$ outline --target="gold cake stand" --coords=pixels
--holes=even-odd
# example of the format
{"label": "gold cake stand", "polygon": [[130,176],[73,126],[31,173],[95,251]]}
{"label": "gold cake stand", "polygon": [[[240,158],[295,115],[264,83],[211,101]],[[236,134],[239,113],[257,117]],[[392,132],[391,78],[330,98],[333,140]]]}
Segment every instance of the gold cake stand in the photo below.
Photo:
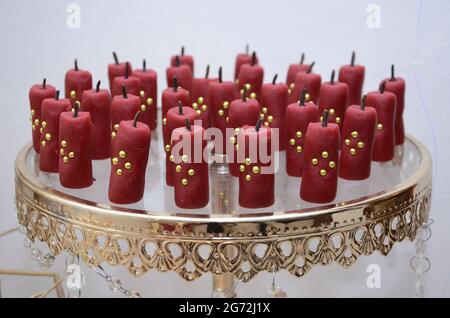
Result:
{"label": "gold cake stand", "polygon": [[103,262],[126,267],[131,274],[140,276],[153,269],[161,272],[174,271],[187,281],[191,281],[208,272],[213,274],[215,288],[231,288],[234,279],[248,281],[261,271],[275,272],[283,269],[298,277],[305,275],[315,265],[326,265],[335,262],[346,268],[352,266],[360,255],[371,255],[375,250],[386,256],[394,244],[407,238],[413,241],[419,227],[427,221],[430,208],[431,186],[431,158],[427,149],[416,139],[408,137],[407,142],[416,147],[419,162],[415,171],[396,186],[369,196],[319,207],[258,215],[239,215],[222,213],[217,204],[210,215],[201,217],[193,215],[165,214],[149,211],[117,207],[81,199],[58,190],[42,182],[26,162],[28,156],[34,156],[31,144],[24,147],[18,155],[15,164],[16,205],[19,222],[26,230],[28,239],[44,241],[55,256],[64,250],[73,255],[77,255],[90,265],[96,266]]}

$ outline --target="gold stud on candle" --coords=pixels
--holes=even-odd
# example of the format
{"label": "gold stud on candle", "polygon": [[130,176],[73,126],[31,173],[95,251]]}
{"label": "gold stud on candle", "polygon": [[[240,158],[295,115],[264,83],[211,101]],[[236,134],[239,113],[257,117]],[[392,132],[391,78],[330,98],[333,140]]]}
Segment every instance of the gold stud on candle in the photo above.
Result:
{"label": "gold stud on candle", "polygon": [[203,112],[206,112],[207,108],[207,105],[202,105],[202,107],[201,108]]}
{"label": "gold stud on candle", "polygon": [[327,151],[323,151],[321,155],[322,155],[322,158],[326,158],[324,159],[328,158],[329,155]]}
{"label": "gold stud on candle", "polygon": [[224,116],[224,112],[221,108],[219,111],[218,109],[218,115],[220,116]]}
{"label": "gold stud on candle", "polygon": [[114,130],[117,131],[118,131],[119,127],[119,124],[115,124],[114,126]]}
{"label": "gold stud on candle", "polygon": [[163,118],[163,123],[162,121],[163,125],[165,125],[167,124],[167,119],[165,118]]}
{"label": "gold stud on candle", "polygon": [[120,176],[121,176],[123,172],[122,169],[117,169],[116,172],[117,175]]}
{"label": "gold stud on candle", "polygon": [[297,152],[300,153],[302,152],[302,147],[301,146],[297,146],[296,149]]}
{"label": "gold stud on candle", "polygon": [[294,82],[293,84],[292,82],[289,86],[290,89],[292,90],[295,86]]}
{"label": "gold stud on candle", "polygon": [[359,135],[357,131],[353,131],[352,130],[351,135],[353,138],[357,138],[358,136]]}
{"label": "gold stud on candle", "polygon": [[52,137],[50,133],[46,133],[45,135],[45,139],[48,141],[49,141],[53,138]]}
{"label": "gold stud on candle", "polygon": [[360,142],[362,141],[358,142],[357,146],[359,147],[357,148],[361,148],[360,149],[364,147],[365,143],[364,145],[364,142]]}
{"label": "gold stud on candle", "polygon": [[341,121],[341,118],[340,117],[336,117],[335,121],[338,125]]}
{"label": "gold stud on candle", "polygon": [[245,158],[245,163],[246,165],[250,165],[251,163],[251,162],[250,158]]}
{"label": "gold stud on candle", "polygon": [[334,169],[336,165],[334,161],[330,161],[329,163],[329,167],[333,169],[333,167]]}
{"label": "gold stud on candle", "polygon": [[176,165],[176,168],[175,169],[177,173],[180,173],[182,169],[181,166],[182,165]]}
{"label": "gold stud on candle", "polygon": [[356,149],[355,148],[351,148],[350,151],[351,155],[355,155],[356,153]]}
{"label": "gold stud on candle", "polygon": [[72,99],[76,98],[76,91],[75,90],[71,90],[70,92],[70,96]]}
{"label": "gold stud on candle", "polygon": [[35,119],[34,122],[35,126],[39,126],[39,122],[40,124],[39,119]]}
{"label": "gold stud on candle", "polygon": [[347,146],[350,145],[350,140],[349,139],[345,139],[345,141],[344,141]]}
{"label": "gold stud on candle", "polygon": [[42,141],[41,142],[41,146],[44,147],[46,146],[46,141],[44,140]]}
{"label": "gold stud on candle", "polygon": [[203,104],[204,100],[205,99],[201,96],[199,97],[198,97],[197,101],[199,104]]}
{"label": "gold stud on candle", "polygon": [[150,96],[149,99],[148,97],[146,101],[147,105],[149,105],[149,106],[153,104],[153,100]]}
{"label": "gold stud on candle", "polygon": [[226,109],[229,107],[229,102],[228,101],[224,101],[223,104],[223,108]]}
{"label": "gold stud on candle", "polygon": [[326,170],[325,169],[321,169],[320,171],[320,175],[322,176],[326,176],[327,174]]}
{"label": "gold stud on candle", "polygon": [[256,93],[252,92],[250,95],[251,100],[252,99],[256,99],[257,95],[256,97]]}
{"label": "gold stud on candle", "polygon": [[144,98],[145,94],[146,93],[142,90],[140,90],[139,94],[141,98]]}
{"label": "gold stud on candle", "polygon": [[318,163],[318,159],[317,158],[313,158],[311,162],[312,162],[313,165],[317,165]]}
{"label": "gold stud on candle", "polygon": [[119,161],[118,158],[114,157],[115,158],[111,158],[113,159],[111,160],[113,165],[117,165]]}
{"label": "gold stud on candle", "polygon": [[234,130],[235,134],[239,134],[240,130],[239,126],[238,128],[235,128]]}
{"label": "gold stud on candle", "polygon": [[75,157],[75,153],[73,152],[69,152],[68,156],[70,157],[68,158],[72,158],[71,159]]}
{"label": "gold stud on candle", "polygon": [[42,127],[45,128],[47,127],[47,122],[46,121],[42,121]]}
{"label": "gold stud on candle", "polygon": [[295,139],[290,139],[289,144],[290,142],[290,145],[294,146],[296,142]]}
{"label": "gold stud on candle", "polygon": [[170,148],[171,150],[170,145],[166,144],[168,145],[165,145],[165,150],[166,152],[170,152]]}
{"label": "gold stud on candle", "polygon": [[119,150],[119,154],[120,158],[125,158],[127,155],[125,151],[121,150],[120,152]]}
{"label": "gold stud on candle", "polygon": [[335,113],[335,109],[331,108],[330,110],[329,108],[329,115],[332,115],[332,117]]}
{"label": "gold stud on candle", "polygon": [[63,158],[63,162],[66,163],[68,163],[69,160],[67,156],[64,156]]}
{"label": "gold stud on candle", "polygon": [[377,130],[382,130],[383,128],[383,124],[379,123],[378,125],[377,123]]}
{"label": "gold stud on candle", "polygon": [[245,171],[245,166],[241,164],[239,168],[240,171],[243,172]]}
{"label": "gold stud on candle", "polygon": [[192,105],[193,109],[196,110],[198,109],[198,104],[194,102]]}
{"label": "gold stud on candle", "polygon": [[296,133],[296,137],[299,138],[303,137],[302,136],[302,132],[301,131],[297,131]]}
{"label": "gold stud on candle", "polygon": [[189,169],[188,171],[188,175],[193,176],[195,174],[195,170],[193,169]]}
{"label": "gold stud on candle", "polygon": [[236,138],[233,136],[234,137],[230,137],[230,141],[233,145],[234,144],[236,143]]}
{"label": "gold stud on candle", "polygon": [[183,156],[182,154],[182,160],[183,162],[187,162],[188,160],[188,156],[184,154]]}
{"label": "gold stud on candle", "polygon": [[174,162],[174,156],[172,155],[169,156],[169,161]]}
{"label": "gold stud on candle", "polygon": [[67,146],[67,141],[66,140],[62,140],[61,143],[61,145],[63,148]]}
{"label": "gold stud on candle", "polygon": [[252,171],[254,174],[259,174],[260,170],[261,169],[257,166],[253,166]]}
{"label": "gold stud on candle", "polygon": [[65,153],[63,148],[60,149],[60,154],[63,156]]}
{"label": "gold stud on candle", "polygon": [[140,110],[143,112],[146,112],[147,108],[145,104],[143,104],[140,106]]}
{"label": "gold stud on candle", "polygon": [[251,175],[249,174],[248,173],[245,177],[246,181],[250,181],[251,179]]}
{"label": "gold stud on candle", "polygon": [[262,113],[266,114],[268,110],[267,107],[263,107],[262,109]]}
{"label": "gold stud on candle", "polygon": [[188,184],[188,180],[185,178],[184,177],[181,181],[181,184],[185,186]]}
{"label": "gold stud on candle", "polygon": [[128,170],[130,170],[132,165],[131,164],[130,162],[126,162],[124,165],[124,167]]}
{"label": "gold stud on candle", "polygon": [[269,115],[267,121],[269,122],[267,123],[272,123],[273,121],[273,116]]}
{"label": "gold stud on candle", "polygon": [[114,132],[113,133],[112,131],[111,136],[113,139],[116,137],[116,133]]}

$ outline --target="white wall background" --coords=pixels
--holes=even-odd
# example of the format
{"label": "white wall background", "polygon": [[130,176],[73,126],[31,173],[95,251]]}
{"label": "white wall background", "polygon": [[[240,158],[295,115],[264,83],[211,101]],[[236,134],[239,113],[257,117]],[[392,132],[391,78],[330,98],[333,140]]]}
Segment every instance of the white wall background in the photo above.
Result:
{"label": "white wall background", "polygon": [[[178,52],[181,44],[196,58],[196,74],[203,74],[206,64],[211,64],[213,72],[222,64],[225,78],[231,78],[235,54],[243,50],[246,43],[257,50],[268,80],[276,72],[284,79],[288,64],[298,60],[301,52],[305,52],[307,61],[316,60],[315,70],[327,78],[331,70],[349,61],[351,50],[357,50],[357,61],[367,67],[366,90],[375,89],[381,79],[388,76],[390,63],[395,63],[397,72],[407,80],[406,130],[427,145],[434,159],[434,189],[432,209],[433,235],[428,247],[432,268],[426,276],[426,296],[450,296],[450,242],[448,201],[449,197],[448,182],[450,175],[448,166],[450,133],[448,128],[450,68],[449,56],[450,34],[450,3],[446,1],[375,1],[208,1],[204,0],[188,1],[4,1],[0,2],[0,94],[2,101],[0,120],[1,133],[0,178],[0,232],[18,224],[14,215],[14,158],[23,145],[30,140],[28,87],[44,77],[51,83],[62,89],[64,73],[77,57],[81,68],[89,69],[97,79],[107,83],[106,66],[112,60],[111,51],[116,50],[122,60],[128,59],[137,67],[145,56],[148,66],[156,68],[160,75],[160,89],[164,86],[164,71],[170,55]],[[412,277],[408,262],[413,247],[406,243],[395,247],[388,261],[377,255],[360,259],[352,270],[343,270],[333,266],[326,269],[316,269],[303,279],[297,280],[286,274],[279,274],[279,282],[291,295],[394,296],[407,296]],[[123,271],[117,270],[124,283],[135,286],[147,296],[181,296],[186,295],[209,296],[210,276],[190,284],[184,283],[174,274],[151,273],[141,280],[131,278]],[[27,250],[21,245],[22,235],[16,234],[0,240],[0,268],[33,268]],[[365,288],[365,266],[372,262],[381,262],[385,271],[383,289],[375,291]],[[242,295],[264,296],[264,290],[269,286],[269,275],[260,275],[254,282],[241,287]],[[94,274],[89,274],[85,296],[111,296],[109,291]],[[71,29],[66,26],[66,8],[73,2],[81,7],[81,29]],[[381,7],[381,29],[367,28],[367,8],[373,2]],[[25,283],[19,288],[9,288],[11,294],[25,296],[32,287]],[[62,269],[63,260],[60,256],[56,269]]]}

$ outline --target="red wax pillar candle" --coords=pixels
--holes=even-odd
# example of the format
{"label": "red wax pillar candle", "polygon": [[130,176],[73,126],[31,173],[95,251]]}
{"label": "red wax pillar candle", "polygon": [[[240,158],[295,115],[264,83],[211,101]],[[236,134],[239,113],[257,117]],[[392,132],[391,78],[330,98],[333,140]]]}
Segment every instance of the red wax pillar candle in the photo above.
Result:
{"label": "red wax pillar candle", "polygon": [[36,84],[31,87],[29,91],[29,100],[31,112],[30,114],[30,118],[32,125],[32,135],[33,147],[38,154],[40,150],[40,142],[41,134],[40,130],[41,126],[41,105],[43,100],[47,98],[51,98],[55,97],[56,90],[53,86],[46,83],[46,79],[44,77],[42,84]]}
{"label": "red wax pillar candle", "polygon": [[100,89],[101,82],[98,81],[95,89],[84,91],[82,98],[81,110],[90,113],[91,117],[93,134],[93,151],[92,157],[96,160],[110,158],[111,134],[111,97],[107,89]]}
{"label": "red wax pillar candle", "polygon": [[118,76],[124,76],[127,71],[129,73],[127,74],[132,74],[132,67],[130,63],[129,62],[125,62],[119,63],[119,61],[116,53],[114,51],[113,53],[114,63],[108,65],[108,75],[110,90],[112,93],[112,87],[114,78]]}
{"label": "red wax pillar candle", "polygon": [[257,63],[256,53],[253,51],[251,63],[242,65],[238,77],[237,86],[240,92],[241,97],[244,85],[247,90],[248,96],[253,99],[258,99],[259,101],[261,89],[263,82],[264,72],[263,68],[259,65]]}
{"label": "red wax pillar candle", "polygon": [[145,176],[149,153],[151,137],[151,131],[147,125],[137,121],[139,115],[139,111],[135,116],[134,120],[126,120],[120,122],[117,135],[112,144],[111,153],[112,157],[111,162],[111,169],[109,185],[109,200],[114,203],[121,204],[129,204],[134,203],[142,199],[144,193],[145,183]]}
{"label": "red wax pillar candle", "polygon": [[385,80],[380,85],[379,91],[370,92],[367,95],[366,103],[377,110],[377,122],[374,139],[374,146],[372,160],[383,162],[391,160],[394,158],[395,143],[395,125],[396,103],[396,97],[393,93],[385,91]]}
{"label": "red wax pillar candle", "polygon": [[205,77],[201,78],[193,78],[192,97],[192,106],[195,111],[197,115],[197,119],[202,121],[202,127],[206,128],[210,127],[210,121],[208,97],[208,93],[209,83],[218,80],[214,78],[209,78],[209,65],[207,65],[206,74],[205,72]]}
{"label": "red wax pillar candle", "polygon": [[59,177],[61,185],[68,188],[85,188],[93,184],[92,165],[92,128],[91,117],[88,112],[78,112],[78,102],[74,106],[74,111],[64,112],[60,114],[59,133],[60,154],[59,163]]}
{"label": "red wax pillar candle", "polygon": [[332,123],[328,123],[328,112],[324,111],[321,123],[310,123],[306,132],[304,148],[304,162],[301,186],[300,189],[300,197],[307,202],[318,203],[327,203],[334,200],[337,192],[338,170],[338,166],[340,139],[340,134],[339,125]]}
{"label": "red wax pillar candle", "polygon": [[113,131],[112,136],[113,140],[116,136],[117,132],[119,128],[119,125],[122,120],[132,120],[137,112],[140,110],[140,99],[137,95],[128,94],[125,86],[122,86],[122,95],[118,95],[114,96],[111,105],[111,119]]}
{"label": "red wax pillar candle", "polygon": [[222,81],[222,67],[220,67],[218,81],[209,83],[208,96],[208,100],[211,112],[210,113],[211,126],[212,126],[221,130],[223,138],[219,140],[218,138],[214,139],[215,152],[218,153],[226,154],[226,132],[227,124],[229,119],[228,114],[230,104],[235,98],[235,87],[233,82],[229,81]]}
{"label": "red wax pillar candle", "polygon": [[65,97],[70,99],[73,106],[76,101],[81,101],[83,91],[92,89],[92,77],[90,71],[82,70],[78,68],[77,60],[75,58],[74,68],[67,71],[65,75]]}
{"label": "red wax pillar candle", "polygon": [[[181,49],[181,54],[178,56],[180,64],[183,65],[188,65],[191,70],[192,74],[194,74],[194,60],[192,55],[186,55],[184,46],[182,46]],[[177,56],[178,55],[175,55],[171,57],[171,61],[170,65],[173,67],[177,66],[177,60],[176,62]]]}
{"label": "red wax pillar candle", "polygon": [[328,111],[328,121],[331,123],[337,123],[341,129],[344,121],[345,113],[348,101],[348,85],[345,83],[335,81],[335,72],[333,69],[331,76],[330,82],[326,82],[321,85],[320,90],[318,101],[318,105],[319,113],[323,113],[324,109]]}
{"label": "red wax pillar candle", "polygon": [[318,98],[321,84],[321,76],[318,74],[312,73],[313,66],[316,65],[314,61],[309,67],[306,72],[299,72],[295,77],[294,85],[289,87],[289,94],[288,103],[293,103],[297,102],[300,98],[301,93],[305,88],[308,93],[306,101],[312,101],[316,103]]}
{"label": "red wax pillar candle", "polygon": [[[255,126],[244,126],[239,134],[239,138],[241,139],[245,158],[243,163],[239,167],[240,172],[239,179],[239,205],[246,208],[261,208],[271,206],[274,202],[274,184],[275,178],[271,164],[273,164],[273,155],[271,147],[271,127],[261,127],[262,121],[260,118]],[[268,156],[268,161],[265,160],[264,156]]]}
{"label": "red wax pillar candle", "polygon": [[350,180],[362,180],[367,179],[370,175],[373,150],[373,144],[377,114],[375,108],[366,106],[366,96],[362,97],[361,105],[353,105],[348,107],[346,111],[346,117],[342,131],[342,137],[343,141],[341,147],[339,171],[339,177]]}
{"label": "red wax pillar candle", "polygon": [[303,53],[301,56],[300,62],[297,64],[291,64],[288,69],[286,82],[289,87],[292,88],[294,87],[295,78],[297,74],[302,72],[304,73],[308,71],[310,66],[306,64],[304,64],[303,65],[305,56]]}
{"label": "red wax pillar candle", "polygon": [[61,113],[71,110],[71,104],[69,99],[59,99],[59,91],[56,91],[55,98],[47,98],[42,102],[41,113],[41,127],[42,131],[41,138],[41,143],[39,161],[39,169],[46,172],[58,172],[59,156],[60,151],[59,142],[59,122]]}
{"label": "red wax pillar candle", "polygon": [[175,61],[175,65],[167,68],[166,70],[167,82],[168,87],[171,87],[173,84],[173,78],[177,76],[178,83],[181,87],[191,92],[192,90],[193,73],[191,69],[188,65],[182,65],[180,61],[179,56],[176,56]]}
{"label": "red wax pillar candle", "polygon": [[286,146],[286,171],[288,175],[296,177],[301,177],[303,172],[304,158],[304,149],[305,137],[309,123],[318,122],[319,120],[318,108],[314,102],[305,102],[306,89],[304,90],[298,103],[295,103],[288,105],[285,116]]}
{"label": "red wax pillar candle", "polygon": [[405,104],[405,82],[403,78],[395,76],[394,64],[391,67],[391,77],[384,80],[385,82],[385,90],[394,93],[396,96],[396,104],[395,127],[395,144],[400,145],[404,143],[405,137],[405,131],[404,124],[403,115]]}
{"label": "red wax pillar candle", "polygon": [[239,138],[237,136],[241,128],[246,125],[251,125],[257,122],[260,116],[260,105],[256,99],[251,99],[247,98],[246,89],[245,86],[242,99],[235,100],[231,102],[229,110],[229,118],[228,127],[233,129],[235,132],[235,136],[231,137],[230,142],[232,145],[232,151],[227,151],[228,156],[233,157],[233,160],[230,160],[229,166],[230,174],[234,176],[239,176],[239,164],[243,162],[238,162],[236,154],[237,152],[236,148],[240,147],[237,142]]}
{"label": "red wax pillar candle", "polygon": [[275,75],[271,83],[267,83],[262,86],[260,100],[262,112],[260,116],[264,116],[264,126],[269,126],[272,128],[277,128],[279,133],[279,150],[285,150],[285,124],[284,126],[286,108],[288,104],[288,86],[283,83],[276,83],[277,75]]}
{"label": "red wax pillar candle", "polygon": [[352,53],[351,61],[350,65],[345,65],[340,68],[338,80],[348,85],[349,90],[348,105],[356,105],[360,103],[361,99],[363,85],[365,72],[365,67],[361,65],[355,65],[355,52]]}
{"label": "red wax pillar candle", "polygon": [[135,76],[131,76],[128,72],[129,67],[125,67],[125,74],[122,76],[117,76],[113,79],[112,90],[111,92],[112,96],[121,95],[122,93],[122,86],[125,86],[128,93],[131,94],[138,96],[140,95],[141,86],[141,82],[140,78]]}
{"label": "red wax pillar candle", "polygon": [[[234,78],[235,80],[238,79],[239,73],[242,66],[246,64],[251,64],[252,60],[252,55],[249,54],[249,47],[250,46],[246,45],[246,49],[245,53],[241,53],[236,56],[235,67]],[[259,62],[257,56],[256,59],[256,63],[258,64]]]}
{"label": "red wax pillar candle", "polygon": [[133,71],[133,76],[134,76],[140,79],[141,83],[139,95],[141,99],[141,121],[149,126],[150,129],[152,130],[156,129],[157,121],[157,74],[155,70],[149,69],[146,68],[146,62],[147,61],[143,60],[143,65],[142,69],[137,69]]}
{"label": "red wax pillar candle", "polygon": [[178,207],[188,209],[202,208],[208,204],[209,198],[209,187],[208,164],[203,157],[203,152],[207,144],[204,138],[204,130],[201,126],[195,125],[191,126],[190,121],[186,119],[186,127],[177,128],[172,132],[171,141],[172,147],[180,146],[180,153],[171,152],[174,157],[175,168],[174,171],[174,192],[175,202]]}
{"label": "red wax pillar candle", "polygon": [[173,162],[173,158],[171,155],[171,149],[170,140],[173,130],[177,128],[185,126],[186,120],[193,124],[196,117],[196,113],[191,107],[187,106],[183,106],[181,102],[178,102],[178,107],[174,107],[170,109],[167,113],[167,124],[163,127],[164,131],[164,135],[169,137],[167,144],[165,142],[166,160],[166,184],[170,186],[174,186],[174,171],[175,167]]}

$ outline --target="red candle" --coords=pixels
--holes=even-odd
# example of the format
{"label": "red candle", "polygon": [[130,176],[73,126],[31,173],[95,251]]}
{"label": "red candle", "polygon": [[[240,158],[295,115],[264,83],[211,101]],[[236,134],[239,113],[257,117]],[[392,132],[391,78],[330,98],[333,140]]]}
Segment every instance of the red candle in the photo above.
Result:
{"label": "red candle", "polygon": [[[181,48],[181,55],[178,56],[180,64],[183,65],[188,65],[191,70],[192,74],[194,74],[194,60],[192,55],[185,55],[185,49],[183,45]],[[170,63],[172,67],[177,66],[177,63],[176,58],[177,60],[177,55],[175,55],[171,57],[171,63]]]}
{"label": "red candle", "polygon": [[235,98],[235,87],[233,82],[229,81],[224,82],[222,79],[222,67],[220,67],[218,81],[209,83],[208,95],[208,99],[211,112],[210,114],[211,126],[221,129],[223,139],[215,138],[214,141],[214,147],[216,153],[226,154],[226,132],[227,124],[229,119],[228,114],[230,104]]}
{"label": "red candle", "polygon": [[111,93],[112,91],[112,87],[114,78],[118,76],[124,76],[127,71],[129,73],[127,74],[132,74],[132,68],[130,63],[129,62],[125,62],[119,63],[119,61],[116,53],[114,51],[113,53],[114,63],[108,65],[108,76],[110,88]]}
{"label": "red candle", "polygon": [[203,152],[207,144],[204,138],[204,129],[200,126],[195,125],[191,126],[190,121],[186,118],[186,127],[176,128],[173,132],[171,138],[171,142],[173,149],[181,148],[179,152],[172,151],[175,166],[174,173],[174,192],[175,202],[178,207],[188,209],[192,209],[201,208],[207,205],[209,200],[209,187],[208,164],[203,157]]}
{"label": "red candle", "polygon": [[308,71],[310,66],[306,64],[304,64],[303,65],[305,56],[303,53],[301,56],[300,62],[297,64],[291,64],[288,69],[286,82],[288,86],[289,86],[295,82],[295,78],[298,73],[304,73]]}
{"label": "red candle", "polygon": [[251,63],[242,65],[240,69],[237,82],[237,86],[240,92],[241,97],[242,95],[244,85],[250,98],[259,100],[260,96],[260,93],[263,81],[264,71],[262,67],[257,64],[256,52],[253,52],[252,57]]}
{"label": "red candle", "polygon": [[125,86],[122,86],[122,95],[118,95],[114,96],[111,105],[111,119],[113,131],[112,136],[113,140],[116,136],[117,132],[119,128],[119,125],[122,120],[132,120],[137,112],[140,110],[140,99],[137,95],[128,94]]}
{"label": "red candle", "polygon": [[142,69],[137,69],[133,71],[133,76],[140,78],[141,83],[139,95],[141,98],[141,121],[149,126],[150,129],[152,130],[156,129],[157,121],[157,74],[155,70],[149,69],[146,68],[146,62],[144,58]]}
{"label": "red candle", "polygon": [[162,115],[163,133],[163,137],[164,145],[170,144],[170,135],[166,135],[167,115],[168,110],[173,107],[177,107],[179,100],[182,105],[191,105],[191,98],[190,93],[186,90],[178,86],[176,75],[173,79],[174,83],[171,88],[166,88],[162,93]]}
{"label": "red candle", "polygon": [[405,103],[405,82],[403,78],[395,76],[394,64],[391,67],[391,77],[384,80],[385,82],[385,90],[394,93],[396,96],[396,104],[395,127],[395,144],[400,145],[404,143],[405,137],[405,132],[403,116],[404,109]]}
{"label": "red candle", "polygon": [[306,72],[299,72],[295,77],[294,85],[290,84],[289,89],[289,94],[288,103],[294,103],[300,99],[301,92],[305,89],[308,93],[306,101],[314,101],[316,104],[317,102],[321,84],[321,76],[318,74],[312,73],[313,66],[316,65],[314,61],[309,67]]}
{"label": "red candle", "polygon": [[348,85],[345,83],[335,81],[335,72],[333,69],[330,82],[326,82],[321,85],[320,89],[318,107],[319,113],[323,113],[324,109],[328,111],[328,122],[338,124],[341,129],[344,119],[345,113],[348,101]]}
{"label": "red candle", "polygon": [[341,67],[339,71],[339,76],[338,78],[339,82],[347,83],[349,90],[348,105],[356,105],[360,103],[361,99],[363,85],[365,72],[365,67],[361,65],[355,65],[355,52],[352,53],[351,61],[350,65],[345,65]]}
{"label": "red candle", "polygon": [[36,84],[31,87],[29,91],[29,97],[30,107],[31,111],[30,118],[32,125],[32,135],[33,147],[38,154],[40,150],[40,142],[41,134],[40,130],[41,126],[41,105],[43,100],[47,98],[51,98],[55,97],[56,90],[53,86],[46,83],[46,79],[44,77],[42,84]]}
{"label": "red candle", "polygon": [[68,70],[65,75],[65,97],[70,99],[73,106],[76,101],[81,101],[83,91],[92,89],[92,77],[90,71],[82,70],[78,68],[77,60],[75,59],[74,65],[74,69]]}
{"label": "red candle", "polygon": [[129,67],[125,67],[125,74],[122,76],[116,76],[113,80],[112,86],[112,90],[111,92],[112,96],[121,95],[122,93],[122,86],[125,86],[128,93],[131,94],[138,96],[140,95],[141,87],[141,82],[140,78],[135,76],[131,76],[128,72]]}
{"label": "red candle", "polygon": [[95,89],[84,91],[82,98],[81,110],[90,113],[91,117],[93,134],[93,151],[92,157],[96,160],[110,158],[111,134],[111,97],[108,90],[104,89],[100,89],[100,81],[98,81]]}
{"label": "red candle", "polygon": [[56,93],[55,98],[47,98],[42,102],[41,113],[41,126],[42,131],[41,138],[41,143],[39,161],[39,169],[46,172],[58,172],[59,152],[60,151],[59,144],[59,122],[61,112],[71,111],[71,104],[69,99],[59,99],[59,89]]}
{"label": "red candle", "polygon": [[385,81],[383,81],[380,86],[380,90],[368,93],[366,101],[368,105],[370,105],[377,110],[377,122],[374,139],[374,146],[372,160],[384,162],[394,159],[395,141],[395,124],[396,102],[396,97],[393,93],[385,91]]}
{"label": "red candle", "polygon": [[301,186],[300,191],[300,197],[307,202],[318,203],[327,203],[334,200],[337,192],[338,170],[338,166],[340,139],[340,130],[338,125],[333,123],[328,123],[328,112],[324,111],[321,123],[310,123],[307,129],[304,146],[304,162]]}
{"label": "red candle", "polygon": [[188,65],[183,65],[181,64],[179,56],[176,56],[175,61],[175,65],[167,68],[166,70],[167,82],[168,87],[171,87],[173,83],[173,77],[177,77],[178,83],[179,85],[190,92],[192,91],[193,73],[191,69]]}
{"label": "red candle", "polygon": [[79,103],[74,104],[74,111],[64,112],[60,114],[59,133],[60,154],[59,163],[59,177],[61,185],[68,188],[84,188],[89,186],[93,183],[92,166],[92,128],[91,117],[88,112],[79,112],[78,107]]}
{"label": "red candle", "polygon": [[167,185],[172,186],[174,185],[174,172],[175,166],[173,162],[173,156],[171,155],[171,151],[170,138],[174,129],[185,126],[186,118],[192,125],[196,117],[196,113],[191,107],[187,106],[183,106],[181,102],[178,102],[178,107],[174,107],[170,109],[167,113],[167,124],[162,128],[165,129],[165,136],[169,137],[169,141],[165,144],[166,158],[166,181]]}
{"label": "red candle", "polygon": [[[249,54],[249,47],[250,46],[246,45],[246,49],[245,53],[241,53],[237,55],[235,63],[235,69],[234,78],[235,80],[238,79],[239,73],[242,66],[243,65],[247,64],[251,64],[252,60],[252,55]],[[256,59],[256,64],[260,63],[259,62],[257,56]]]}
{"label": "red candle", "polygon": [[286,111],[285,128],[286,126],[286,171],[288,175],[296,177],[301,177],[303,172],[304,160],[304,149],[305,137],[309,123],[318,122],[319,120],[318,108],[314,102],[305,102],[306,89],[304,90],[298,103],[289,104]]}
{"label": "red candle", "polygon": [[272,166],[274,155],[271,148],[271,127],[265,127],[261,128],[262,121],[260,118],[255,126],[244,126],[239,134],[239,143],[243,145],[242,150],[245,157],[244,161],[239,168],[240,172],[239,179],[239,205],[246,208],[261,208],[271,206],[274,202],[274,182],[275,178]]}
{"label": "red candle", "polygon": [[238,140],[237,136],[241,128],[246,125],[251,125],[256,122],[257,122],[260,116],[260,105],[256,99],[248,99],[246,89],[244,86],[244,89],[242,99],[235,100],[231,102],[229,110],[229,118],[228,127],[235,131],[235,136],[231,137],[230,142],[233,146],[232,150],[228,149],[227,153],[234,158],[229,163],[230,174],[234,176],[239,176],[239,165],[243,162],[238,162],[237,157],[237,152],[236,148],[239,148]]}
{"label": "red candle", "polygon": [[342,137],[343,141],[341,147],[339,171],[339,177],[350,180],[362,180],[367,179],[370,175],[373,150],[373,144],[375,129],[377,118],[377,111],[372,107],[366,106],[366,96],[362,97],[361,105],[352,105],[347,108],[345,119],[342,131]]}
{"label": "red candle", "polygon": [[208,94],[209,83],[213,82],[218,80],[209,78],[209,65],[207,65],[206,74],[205,72],[205,77],[197,78],[193,78],[192,97],[192,106],[195,111],[197,115],[197,119],[202,121],[202,127],[206,128],[210,127],[209,111]]}
{"label": "red candle", "polygon": [[134,203],[142,199],[144,193],[145,183],[145,176],[149,153],[151,137],[151,131],[147,125],[137,121],[140,112],[137,112],[133,120],[125,120],[120,122],[117,135],[112,144],[111,152],[112,156],[111,163],[111,169],[109,185],[109,200],[114,203],[121,204],[129,204]]}
{"label": "red candle", "polygon": [[272,128],[277,128],[279,133],[279,150],[285,150],[285,114],[288,103],[288,86],[283,83],[276,83],[277,77],[277,73],[271,83],[267,83],[262,86],[260,99],[261,103],[262,116],[264,116],[264,126],[269,126]]}

